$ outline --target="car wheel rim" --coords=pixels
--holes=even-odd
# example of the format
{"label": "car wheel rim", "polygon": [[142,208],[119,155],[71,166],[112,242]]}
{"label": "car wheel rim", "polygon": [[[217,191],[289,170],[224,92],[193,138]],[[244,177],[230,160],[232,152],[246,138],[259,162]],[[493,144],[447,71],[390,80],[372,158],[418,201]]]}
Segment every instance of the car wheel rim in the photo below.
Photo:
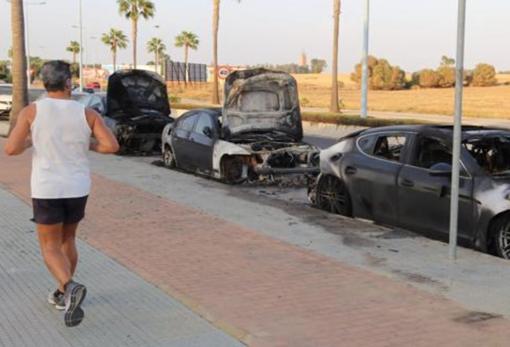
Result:
{"label": "car wheel rim", "polygon": [[346,214],[347,210],[346,205],[347,201],[347,197],[345,187],[343,183],[339,180],[335,178],[331,177],[327,177],[319,186],[318,193],[318,202],[320,208],[334,213],[341,214]]}
{"label": "car wheel rim", "polygon": [[507,225],[503,227],[499,234],[499,243],[501,254],[505,259],[510,259],[510,224],[507,224]]}
{"label": "car wheel rim", "polygon": [[166,166],[172,166],[173,162],[173,154],[170,150],[166,149],[164,153],[164,162]]}

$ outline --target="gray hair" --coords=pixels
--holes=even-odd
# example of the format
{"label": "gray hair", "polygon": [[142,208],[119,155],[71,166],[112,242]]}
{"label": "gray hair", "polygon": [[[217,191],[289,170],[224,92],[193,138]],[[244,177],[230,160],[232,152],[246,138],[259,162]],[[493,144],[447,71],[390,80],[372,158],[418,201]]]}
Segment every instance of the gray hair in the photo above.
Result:
{"label": "gray hair", "polygon": [[70,64],[64,61],[58,60],[53,60],[45,63],[42,68],[40,74],[45,88],[48,92],[63,91],[66,89],[67,83],[72,77],[71,73]]}

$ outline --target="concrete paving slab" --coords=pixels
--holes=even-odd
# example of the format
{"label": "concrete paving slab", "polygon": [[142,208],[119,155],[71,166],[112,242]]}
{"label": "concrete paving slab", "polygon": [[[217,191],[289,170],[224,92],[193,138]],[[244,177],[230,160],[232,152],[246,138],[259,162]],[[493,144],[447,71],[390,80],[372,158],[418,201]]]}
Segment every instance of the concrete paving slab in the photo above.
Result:
{"label": "concrete paving slab", "polygon": [[27,205],[12,195],[0,188],[0,346],[50,346],[54,347],[67,346],[197,346],[238,347],[242,344],[213,326],[178,302],[121,265],[83,242],[78,242],[81,260],[76,280],[86,284],[89,290],[87,298],[83,306],[87,316],[82,324],[76,328],[65,328],[62,315],[46,302],[47,295],[55,286],[40,257],[33,224],[29,220],[32,212]]}

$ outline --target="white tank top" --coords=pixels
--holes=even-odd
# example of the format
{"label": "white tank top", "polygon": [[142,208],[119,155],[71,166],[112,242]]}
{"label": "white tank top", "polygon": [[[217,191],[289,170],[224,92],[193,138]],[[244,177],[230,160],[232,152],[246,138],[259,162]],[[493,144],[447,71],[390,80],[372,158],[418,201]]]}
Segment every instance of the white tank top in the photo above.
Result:
{"label": "white tank top", "polygon": [[33,150],[31,185],[32,197],[39,199],[77,198],[89,195],[91,183],[88,155],[91,133],[90,127],[86,119],[85,108],[82,104],[72,100],[46,98],[36,102],[36,115],[31,127]]}

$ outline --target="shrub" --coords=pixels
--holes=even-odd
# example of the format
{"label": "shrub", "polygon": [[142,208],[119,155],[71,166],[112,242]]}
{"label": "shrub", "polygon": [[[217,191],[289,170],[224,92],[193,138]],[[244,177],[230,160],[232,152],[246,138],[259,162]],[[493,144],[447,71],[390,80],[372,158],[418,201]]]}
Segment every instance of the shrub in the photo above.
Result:
{"label": "shrub", "polygon": [[[398,67],[391,66],[391,65],[386,59],[378,59],[370,55],[368,62],[369,88],[376,90],[397,90],[402,89],[406,86],[405,76],[405,72]],[[355,71],[351,75],[351,80],[359,84],[361,83],[362,71],[362,65],[358,63],[355,67]]]}
{"label": "shrub", "polygon": [[478,64],[473,72],[472,86],[481,87],[493,86],[497,84],[496,73],[494,66],[487,64]]}
{"label": "shrub", "polygon": [[438,87],[443,88],[450,88],[455,86],[456,78],[456,73],[455,68],[448,66],[442,66],[438,68],[437,72],[439,76]]}
{"label": "shrub", "polygon": [[418,73],[419,75],[419,83],[420,87],[425,88],[435,88],[439,87],[440,77],[439,73],[434,70],[430,69],[425,69]]}

